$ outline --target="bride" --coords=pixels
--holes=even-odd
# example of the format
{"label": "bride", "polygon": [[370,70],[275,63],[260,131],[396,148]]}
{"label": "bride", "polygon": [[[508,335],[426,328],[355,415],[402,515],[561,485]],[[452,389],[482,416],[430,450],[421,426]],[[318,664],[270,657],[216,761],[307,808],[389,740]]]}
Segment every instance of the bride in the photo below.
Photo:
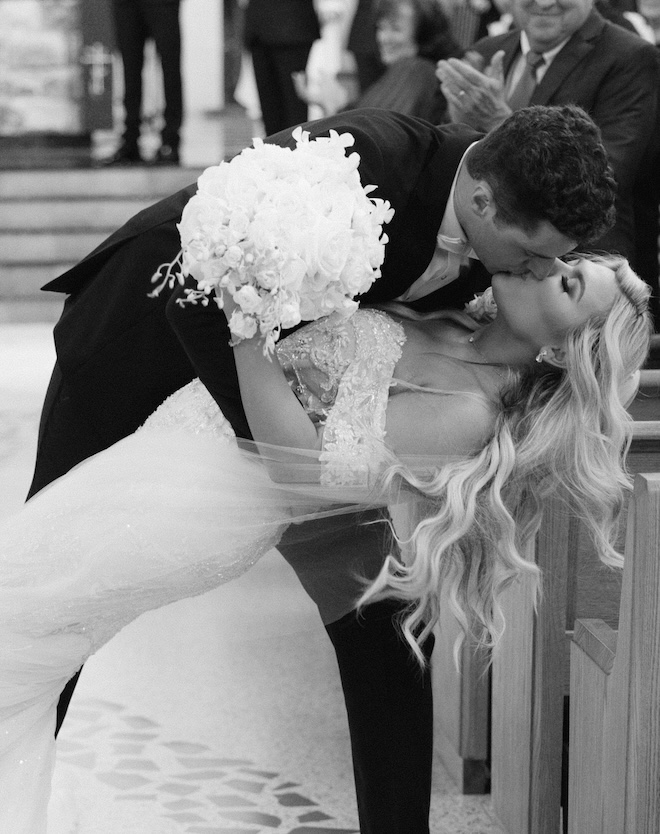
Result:
{"label": "bride", "polygon": [[377,580],[365,588],[362,604],[390,595],[410,603],[402,629],[414,652],[437,620],[441,584],[463,625],[485,645],[493,645],[504,628],[497,595],[521,573],[538,573],[522,556],[524,544],[538,526],[544,496],[559,485],[586,520],[603,559],[613,565],[621,561],[611,544],[628,479],[622,466],[629,432],[625,407],[649,343],[648,288],[619,256],[586,256],[566,263],[559,261],[546,279],[499,273],[493,277],[494,318],[484,325],[461,313],[417,317],[401,304],[381,309],[361,308],[349,318],[332,317],[309,324],[278,343],[274,359],[265,355],[260,337],[241,340],[234,348],[242,399],[255,443],[240,442],[204,387],[197,380],[174,394],[134,434],[86,461],[39,493],[0,528],[0,830],[20,834],[45,833],[54,750],[53,732],[58,694],[85,659],[141,613],[184,597],[200,594],[243,573],[273,546],[290,523],[366,508],[403,504],[412,523],[397,531],[405,560],[389,558]]}

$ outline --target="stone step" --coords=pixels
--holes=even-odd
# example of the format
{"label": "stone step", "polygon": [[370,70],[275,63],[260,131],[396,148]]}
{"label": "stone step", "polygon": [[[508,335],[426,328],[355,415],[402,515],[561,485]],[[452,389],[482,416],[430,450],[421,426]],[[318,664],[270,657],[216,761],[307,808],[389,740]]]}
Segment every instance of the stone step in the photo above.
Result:
{"label": "stone step", "polygon": [[75,261],[68,262],[58,262],[43,264],[0,264],[0,300],[5,301],[13,299],[25,299],[34,298],[44,300],[51,298],[58,299],[63,297],[58,293],[46,293],[39,290],[43,285],[57,277],[74,265]]}
{"label": "stone step", "polygon": [[62,200],[39,200],[19,199],[0,202],[0,232],[14,231],[29,232],[74,231],[78,232],[88,230],[103,231],[107,235],[122,225],[135,214],[152,204],[154,200],[150,198],[120,198],[98,199],[87,197]]}
{"label": "stone step", "polygon": [[75,263],[99,245],[107,236],[107,232],[55,233],[23,233],[18,232],[0,233],[0,269],[7,265],[56,264],[67,262]]}
{"label": "stone step", "polygon": [[15,323],[46,322],[54,325],[58,320],[62,312],[65,297],[57,294],[49,294],[43,293],[41,297],[37,297],[26,299],[13,299],[6,301],[0,298],[0,322]]}
{"label": "stone step", "polygon": [[203,169],[174,167],[154,168],[137,166],[127,168],[67,170],[65,174],[58,170],[22,171],[0,171],[0,197],[3,201],[36,198],[61,199],[71,197],[116,198],[139,197],[154,202],[196,181]]}

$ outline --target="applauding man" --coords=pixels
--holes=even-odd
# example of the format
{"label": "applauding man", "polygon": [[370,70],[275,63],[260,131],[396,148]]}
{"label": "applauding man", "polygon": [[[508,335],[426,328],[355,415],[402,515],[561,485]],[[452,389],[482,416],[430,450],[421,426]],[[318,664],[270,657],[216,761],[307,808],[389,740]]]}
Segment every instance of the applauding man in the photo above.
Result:
{"label": "applauding man", "polygon": [[512,0],[511,8],[516,26],[509,33],[479,40],[462,60],[452,59],[438,62],[436,73],[448,103],[451,121],[465,123],[479,130],[488,131],[500,124],[512,111],[530,104],[552,105],[574,103],[585,109],[598,126],[617,180],[617,222],[612,231],[597,243],[597,247],[620,251],[635,260],[635,240],[643,231],[633,225],[633,197],[642,159],[655,132],[659,76],[657,52],[653,46],[632,33],[604,19],[593,7],[593,0]]}

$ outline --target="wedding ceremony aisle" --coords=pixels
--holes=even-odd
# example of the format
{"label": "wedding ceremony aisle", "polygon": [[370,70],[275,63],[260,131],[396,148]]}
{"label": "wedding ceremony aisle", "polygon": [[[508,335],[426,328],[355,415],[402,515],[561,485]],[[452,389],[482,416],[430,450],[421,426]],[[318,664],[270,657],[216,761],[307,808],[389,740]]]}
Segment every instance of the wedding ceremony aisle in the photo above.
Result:
{"label": "wedding ceremony aisle", "polygon": [[[245,576],[204,596],[179,602],[143,616],[124,630],[86,664],[59,739],[55,789],[66,799],[73,792],[79,820],[77,834],[312,834],[351,834],[358,831],[346,720],[334,654],[314,608],[284,560],[274,550]],[[0,325],[0,515],[19,509],[29,485],[34,458],[39,412],[53,360],[52,323],[19,323],[4,320]],[[435,834],[500,834],[489,813],[489,797],[461,796],[439,764],[435,766],[431,831]]]}
{"label": "wedding ceremony aisle", "polygon": [[[182,601],[145,615],[125,629],[85,665],[59,739],[55,790],[63,805],[74,795],[77,810],[62,813],[79,817],[72,834],[355,834],[358,830],[347,722],[334,653],[314,607],[284,560],[273,550],[241,579],[195,599]],[[4,179],[3,199],[14,193],[3,215],[11,233],[20,225],[19,208],[25,203],[26,228],[6,239],[5,256],[26,249],[28,264],[0,263],[0,517],[20,508],[27,492],[34,463],[40,409],[54,360],[52,330],[63,305],[59,295],[39,292],[39,287],[62,271],[75,248],[74,262],[141,206],[123,206],[122,188],[133,183],[138,191],[156,179],[168,179],[167,194],[194,180],[201,169],[235,153],[261,131],[235,106],[218,118],[188,117],[184,132],[183,167],[155,174],[147,169],[82,172],[111,197],[85,216],[67,220],[70,204],[83,203],[90,194],[76,192],[72,183],[81,172],[58,171],[61,200],[49,193],[43,206],[35,199],[46,178],[37,169],[12,186]],[[431,830],[435,834],[500,834],[489,813],[490,797],[462,796],[438,762],[435,767]],[[67,241],[71,225],[93,227],[96,238]],[[101,135],[96,151],[99,158],[113,150],[113,135]],[[53,251],[37,269],[35,253],[41,245]],[[44,237],[39,217],[53,226]]]}

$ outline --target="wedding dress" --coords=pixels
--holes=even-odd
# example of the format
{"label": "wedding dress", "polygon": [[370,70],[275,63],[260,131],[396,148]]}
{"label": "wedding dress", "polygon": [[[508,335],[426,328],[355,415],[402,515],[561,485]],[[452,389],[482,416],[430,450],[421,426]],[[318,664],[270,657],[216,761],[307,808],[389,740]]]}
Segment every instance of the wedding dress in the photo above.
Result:
{"label": "wedding dress", "polygon": [[[385,412],[394,369],[406,337],[401,325],[381,311],[359,310],[348,320],[322,320],[308,325],[278,344],[277,355],[290,383],[310,417],[325,428],[321,453],[244,449],[202,384],[196,380],[171,396],[136,433],[86,461],[35,496],[19,512],[0,524],[0,831],[15,834],[44,834],[53,763],[55,711],[61,689],[90,655],[141,613],[182,598],[201,594],[242,574],[276,543],[288,524],[388,502],[376,487],[378,476],[390,457],[385,446]],[[288,470],[287,483],[276,483],[269,475],[269,463]]]}

